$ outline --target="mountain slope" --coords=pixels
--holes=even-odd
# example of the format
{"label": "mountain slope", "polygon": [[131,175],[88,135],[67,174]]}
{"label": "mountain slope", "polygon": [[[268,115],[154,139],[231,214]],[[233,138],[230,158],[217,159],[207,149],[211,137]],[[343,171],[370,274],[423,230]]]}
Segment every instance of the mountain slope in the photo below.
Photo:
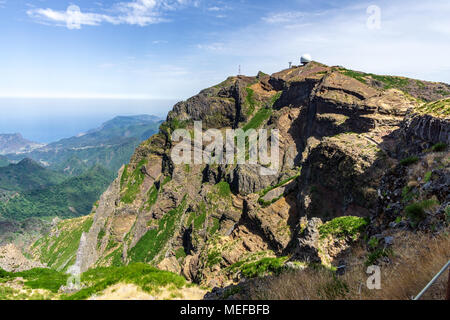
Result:
{"label": "mountain slope", "polygon": [[0,168],[0,189],[19,192],[22,191],[26,191],[60,183],[65,179],[64,175],[48,169],[41,166],[31,159],[27,158],[16,164],[9,164],[8,166]]}
{"label": "mountain slope", "polygon": [[9,159],[17,161],[26,156],[49,167],[54,170],[62,172],[69,175],[75,176],[84,172],[93,166],[99,164],[108,169],[115,172],[125,163],[129,161],[130,156],[141,141],[145,140],[157,131],[160,122],[157,117],[144,115],[138,116],[127,116],[117,117],[103,124],[101,127],[80,135],[55,142],[33,151],[25,154],[7,154]]}
{"label": "mountain slope", "polygon": [[8,166],[9,164],[9,162],[7,158],[3,156],[0,155],[0,167]]}
{"label": "mountain slope", "polygon": [[0,202],[0,216],[12,219],[20,220],[31,217],[52,217],[57,216],[61,218],[65,218],[76,217],[88,214],[101,193],[103,192],[113,178],[109,170],[107,170],[100,166],[96,166],[79,176],[70,178],[58,184],[23,192],[3,202]]}
{"label": "mountain slope", "polygon": [[0,134],[0,155],[3,155],[11,153],[22,153],[32,151],[32,150],[43,146],[45,144],[41,144],[24,139],[20,133],[16,133],[14,134]]}
{"label": "mountain slope", "polygon": [[[341,68],[312,62],[307,65],[284,70],[270,75],[260,73],[255,77],[231,77],[218,85],[204,90],[194,97],[175,105],[157,134],[141,144],[136,150],[129,164],[120,169],[118,177],[103,194],[94,210],[92,226],[79,246],[75,265],[83,271],[100,266],[117,266],[143,262],[184,275],[188,280],[212,287],[222,287],[243,279],[279,273],[288,268],[300,269],[321,265],[332,270],[346,261],[349,250],[357,244],[362,245],[365,258],[373,264],[389,255],[383,249],[385,237],[397,237],[398,225],[406,232],[448,230],[449,186],[449,166],[450,122],[447,103],[439,104],[438,116],[427,110],[435,108],[420,100],[426,96],[435,97],[435,83],[421,81],[420,87],[425,90],[416,98],[408,86],[397,87],[358,79]],[[178,128],[193,130],[194,121],[203,120],[203,128],[279,129],[280,135],[279,169],[272,175],[260,175],[261,164],[175,164],[170,157],[174,146],[169,136]],[[397,77],[384,76],[384,83],[395,82]]]}

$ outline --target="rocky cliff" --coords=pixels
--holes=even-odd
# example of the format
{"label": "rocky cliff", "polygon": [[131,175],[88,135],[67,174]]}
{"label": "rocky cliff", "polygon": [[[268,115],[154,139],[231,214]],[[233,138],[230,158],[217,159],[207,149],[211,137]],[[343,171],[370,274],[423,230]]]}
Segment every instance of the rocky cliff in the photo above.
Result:
{"label": "rocky cliff", "polygon": [[[439,152],[430,148],[441,142],[440,154],[432,156],[441,159],[432,166],[441,173],[432,171],[432,176],[439,180],[439,208],[435,210],[441,225],[446,222],[442,218],[448,210],[448,160],[445,144],[449,143],[449,105],[445,99],[447,85],[411,80],[400,82],[398,77],[378,77],[312,62],[304,66],[295,67],[270,75],[260,73],[255,77],[231,77],[187,100],[176,104],[157,133],[137,148],[129,164],[125,166],[94,208],[92,228],[82,236],[75,264],[82,272],[94,266],[119,265],[135,262],[145,262],[183,275],[189,280],[211,286],[224,286],[249,274],[244,271],[259,266],[267,268],[283,265],[295,268],[311,262],[333,265],[369,223],[378,219],[378,229],[395,221],[407,204],[403,202],[397,213],[386,220],[382,217],[388,205],[383,187],[391,183],[398,184],[388,190],[397,190],[409,182],[396,182],[387,177],[403,167],[401,160],[412,155]],[[172,143],[171,134],[178,128],[192,129],[196,120],[203,120],[203,128],[232,129],[279,129],[279,168],[274,175],[259,175],[260,164],[175,164],[171,158]],[[428,100],[440,98],[438,107]]]}

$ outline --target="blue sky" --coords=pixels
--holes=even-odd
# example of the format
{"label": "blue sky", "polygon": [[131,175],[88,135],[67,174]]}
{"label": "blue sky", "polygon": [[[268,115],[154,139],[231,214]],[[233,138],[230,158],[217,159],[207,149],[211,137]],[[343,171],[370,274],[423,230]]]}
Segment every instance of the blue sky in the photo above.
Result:
{"label": "blue sky", "polygon": [[[70,0],[0,0],[0,97],[43,98],[185,99],[237,72],[239,64],[244,74],[253,75],[260,70],[269,73],[285,68],[289,61],[297,62],[301,54],[307,52],[316,60],[331,65],[340,65],[369,72],[402,75],[430,80],[450,82],[450,4],[449,0],[419,1],[414,0],[358,1],[268,0],[237,0],[227,1],[205,0]],[[375,4],[380,10],[380,29],[367,28],[369,15],[366,8]]]}

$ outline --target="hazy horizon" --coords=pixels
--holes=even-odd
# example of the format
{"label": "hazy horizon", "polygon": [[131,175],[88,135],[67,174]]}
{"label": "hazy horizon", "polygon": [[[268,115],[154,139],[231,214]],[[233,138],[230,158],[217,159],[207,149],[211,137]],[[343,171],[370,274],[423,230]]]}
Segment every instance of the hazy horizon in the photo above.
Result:
{"label": "hazy horizon", "polygon": [[146,114],[165,118],[168,112],[177,101],[173,100],[161,100],[105,99],[64,99],[0,98],[0,134],[20,133],[26,139],[43,143],[48,143],[74,136],[78,134],[98,127],[103,123],[117,116],[126,116]]}

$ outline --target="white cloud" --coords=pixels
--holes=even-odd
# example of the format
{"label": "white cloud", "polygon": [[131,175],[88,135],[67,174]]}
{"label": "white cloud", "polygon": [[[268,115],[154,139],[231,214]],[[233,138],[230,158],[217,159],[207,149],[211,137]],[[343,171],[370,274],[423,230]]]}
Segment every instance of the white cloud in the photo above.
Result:
{"label": "white cloud", "polygon": [[[126,24],[142,26],[170,21],[163,16],[165,12],[176,10],[181,8],[190,4],[191,0],[135,0],[126,2],[120,2],[116,4],[111,8],[107,10],[107,14],[88,12],[82,12],[79,6],[74,5],[70,5],[66,11],[59,11],[48,8],[44,9],[40,8],[27,10],[27,14],[38,21],[45,23],[52,23],[58,26],[65,26],[70,29],[80,29],[83,25],[96,26],[104,22],[114,24]],[[191,3],[196,7],[197,2]]]}
{"label": "white cloud", "polygon": [[[450,4],[449,0],[436,0],[431,3],[425,3],[419,0],[383,0],[377,2],[381,10],[381,29],[371,31],[366,24],[368,17],[366,10],[371,3],[361,3],[357,5],[319,12],[303,12],[298,11],[273,13],[262,17],[260,22],[235,31],[216,36],[210,43],[202,43],[196,47],[203,50],[205,55],[220,59],[227,59],[243,66],[249,75],[263,69],[267,72],[274,72],[288,65],[288,61],[297,62],[302,53],[310,52],[315,60],[331,65],[341,65],[358,70],[377,73],[395,74],[429,80],[450,82],[450,61],[447,56],[450,51],[450,22],[448,15]],[[214,45],[220,42],[220,46]]]}
{"label": "white cloud", "polygon": [[273,13],[271,14],[262,18],[262,20],[270,24],[293,23],[296,22],[301,19],[305,17],[305,13],[304,12],[294,11],[289,11],[291,12]]}
{"label": "white cloud", "polygon": [[7,1],[5,0],[0,0],[0,8],[4,8],[5,6]]}

